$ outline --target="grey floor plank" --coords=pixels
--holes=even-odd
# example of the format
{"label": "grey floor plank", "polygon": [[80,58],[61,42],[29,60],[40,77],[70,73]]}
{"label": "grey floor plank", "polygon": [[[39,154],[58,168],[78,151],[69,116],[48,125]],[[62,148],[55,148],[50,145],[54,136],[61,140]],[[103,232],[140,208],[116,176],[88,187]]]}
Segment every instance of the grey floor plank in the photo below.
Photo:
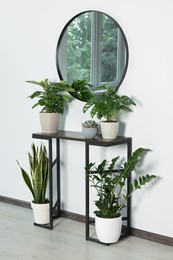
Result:
{"label": "grey floor plank", "polygon": [[85,241],[85,225],[82,223],[63,218],[56,219],[56,227],[52,230],[53,231],[34,226],[33,221],[32,210],[4,203],[0,202],[0,259],[5,260],[56,260],[54,259],[63,260],[98,260],[117,260],[173,260],[173,247],[168,246],[142,239],[132,236],[124,239],[115,244],[108,246],[99,244],[89,241]]}

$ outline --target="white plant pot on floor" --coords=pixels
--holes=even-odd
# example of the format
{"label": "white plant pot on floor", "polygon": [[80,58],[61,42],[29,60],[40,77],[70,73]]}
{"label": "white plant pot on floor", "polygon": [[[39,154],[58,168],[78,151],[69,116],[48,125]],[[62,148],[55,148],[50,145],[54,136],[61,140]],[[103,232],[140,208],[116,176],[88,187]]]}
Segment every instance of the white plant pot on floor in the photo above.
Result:
{"label": "white plant pot on floor", "polygon": [[122,226],[122,216],[115,218],[101,218],[97,216],[95,218],[95,227],[97,236],[100,242],[105,243],[116,243],[119,239],[121,234]]}
{"label": "white plant pot on floor", "polygon": [[110,122],[106,121],[102,121],[101,124],[101,130],[102,138],[105,139],[110,139],[108,140],[115,139],[118,135],[119,127],[119,123],[118,121]]}
{"label": "white plant pot on floor", "polygon": [[41,128],[43,133],[54,133],[58,132],[59,124],[59,114],[57,113],[52,113],[40,112],[40,120]]}
{"label": "white plant pot on floor", "polygon": [[35,223],[40,224],[48,224],[50,222],[50,218],[49,213],[50,203],[38,204],[31,202],[31,208],[33,209],[34,221]]}

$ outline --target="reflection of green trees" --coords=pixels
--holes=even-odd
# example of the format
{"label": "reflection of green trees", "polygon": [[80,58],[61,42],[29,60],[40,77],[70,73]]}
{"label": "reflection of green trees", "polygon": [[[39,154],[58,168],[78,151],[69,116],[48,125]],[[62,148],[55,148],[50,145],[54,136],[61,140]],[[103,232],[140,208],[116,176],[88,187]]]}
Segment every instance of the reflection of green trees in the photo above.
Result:
{"label": "reflection of green trees", "polygon": [[91,48],[91,22],[90,13],[84,13],[78,17],[72,22],[68,28],[68,47],[67,56],[68,68],[67,75],[68,81],[72,82],[73,81],[79,79],[84,79],[88,81],[90,81],[90,70]]}
{"label": "reflection of green trees", "polygon": [[103,23],[103,46],[101,56],[101,82],[114,82],[116,81],[117,65],[117,43],[118,29],[116,25],[115,27],[115,23],[113,20],[106,16],[104,16]]}
{"label": "reflection of green trees", "polygon": [[[67,60],[68,66],[67,77],[69,82],[79,79],[85,79],[86,81],[90,81],[90,74],[91,52],[91,12],[87,12],[77,17],[68,27],[67,52]],[[117,42],[117,28],[114,21],[107,16],[102,14],[102,28],[104,28],[100,37],[101,51],[101,68],[96,68],[101,70],[101,81],[108,82],[115,81],[116,70]]]}

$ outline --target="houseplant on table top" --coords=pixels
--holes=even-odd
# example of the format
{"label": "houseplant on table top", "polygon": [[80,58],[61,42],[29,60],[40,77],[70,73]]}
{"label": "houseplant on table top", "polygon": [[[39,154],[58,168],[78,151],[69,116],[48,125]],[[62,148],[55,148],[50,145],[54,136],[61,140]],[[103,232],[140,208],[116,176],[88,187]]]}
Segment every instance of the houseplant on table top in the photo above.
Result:
{"label": "houseplant on table top", "polygon": [[93,138],[97,135],[98,131],[98,124],[93,120],[88,120],[82,123],[82,134],[87,138]]}
{"label": "houseplant on table top", "polygon": [[46,200],[46,192],[48,184],[49,176],[49,160],[47,156],[47,152],[45,146],[41,144],[40,148],[32,144],[31,149],[32,147],[32,152],[28,154],[29,163],[30,167],[30,174],[27,173],[20,165],[18,161],[17,162],[21,170],[21,173],[25,183],[30,191],[32,195],[33,199],[31,203],[31,207],[33,208],[35,223],[41,224],[45,224],[49,223],[49,202],[47,198]]}
{"label": "houseplant on table top", "polygon": [[74,90],[64,81],[56,82],[52,82],[48,81],[48,79],[43,80],[45,81],[39,81],[41,82],[30,80],[26,81],[27,83],[31,83],[39,86],[43,89],[41,90],[36,91],[28,97],[32,99],[36,98],[39,100],[31,107],[34,108],[37,106],[43,107],[40,113],[40,119],[42,130],[42,132],[49,133],[53,133],[58,131],[59,115],[59,114],[63,114],[64,112],[65,107],[68,102],[71,102],[72,98],[73,97],[64,91],[68,91],[73,92]]}
{"label": "houseplant on table top", "polygon": [[[132,111],[130,107],[131,105],[135,106],[136,105],[134,101],[130,98],[128,96],[124,95],[121,96],[117,94],[118,88],[112,87],[107,86],[109,85],[105,85],[100,87],[96,88],[96,90],[98,93],[97,95],[93,95],[85,104],[83,108],[83,110],[84,114],[87,110],[91,108],[90,112],[91,116],[92,117],[96,116],[97,118],[102,120],[101,125],[101,132],[104,139],[113,139],[117,137],[118,133],[119,125],[118,118],[119,112],[123,110],[123,111],[130,112]],[[110,133],[107,129],[107,125],[110,129]]]}
{"label": "houseplant on table top", "polygon": [[[129,192],[125,189],[127,181],[130,176],[132,171],[135,170],[136,166],[141,166],[141,157],[142,153],[149,151],[148,149],[138,148],[127,161],[116,167],[116,164],[119,158],[120,157],[113,158],[110,163],[106,160],[103,160],[101,164],[95,167],[95,163],[89,163],[86,167],[86,174],[89,179],[92,188],[93,186],[96,190],[98,199],[95,202],[97,209],[94,213],[96,214],[95,223],[96,229],[96,233],[100,241],[104,243],[112,243],[117,242],[120,236],[121,232],[122,223],[121,210],[126,207],[126,203],[129,197],[137,190],[151,181],[156,178],[156,176],[147,174],[133,179],[129,185]],[[116,227],[116,223],[118,226]]]}
{"label": "houseplant on table top", "polygon": [[74,97],[80,100],[80,101],[84,101],[87,102],[93,95],[92,91],[91,90],[92,85],[85,80],[79,79],[81,80],[75,80],[70,86],[73,90],[72,94],[70,91],[69,91],[73,97]]}

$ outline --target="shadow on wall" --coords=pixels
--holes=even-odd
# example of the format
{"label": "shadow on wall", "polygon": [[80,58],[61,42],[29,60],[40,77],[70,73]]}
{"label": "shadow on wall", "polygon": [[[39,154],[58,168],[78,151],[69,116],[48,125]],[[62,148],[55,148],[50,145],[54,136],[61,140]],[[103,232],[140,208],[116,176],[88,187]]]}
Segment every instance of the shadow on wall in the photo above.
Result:
{"label": "shadow on wall", "polygon": [[120,122],[119,127],[119,134],[118,135],[120,136],[124,136],[125,130],[125,123],[124,122]]}

